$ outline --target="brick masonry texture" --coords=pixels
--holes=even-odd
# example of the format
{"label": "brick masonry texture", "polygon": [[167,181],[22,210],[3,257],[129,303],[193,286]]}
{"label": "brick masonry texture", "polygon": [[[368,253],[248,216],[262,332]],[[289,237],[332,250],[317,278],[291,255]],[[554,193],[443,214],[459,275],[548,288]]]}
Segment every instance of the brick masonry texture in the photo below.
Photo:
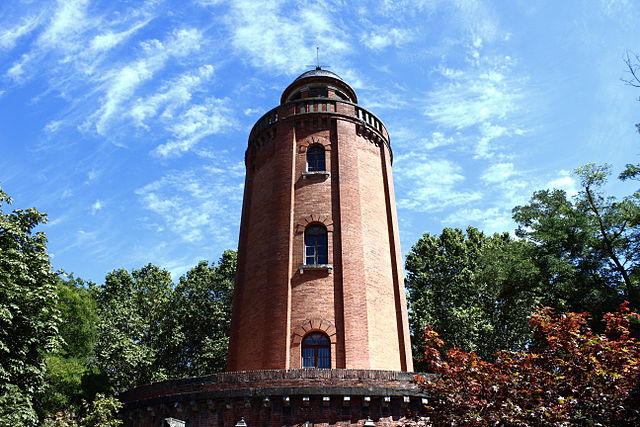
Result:
{"label": "brick masonry texture", "polygon": [[375,421],[377,426],[390,426],[403,425],[406,418],[415,416],[423,405],[425,397],[418,389],[411,374],[393,371],[300,369],[284,371],[271,371],[230,372],[205,377],[161,382],[137,388],[123,394],[119,397],[126,404],[122,416],[125,427],[160,427],[166,417],[186,421],[188,426],[233,426],[242,418],[251,426],[266,426],[273,427],[302,425],[308,421],[317,426],[348,426],[363,425],[367,417]]}
{"label": "brick masonry texture", "polygon": [[[185,422],[185,426],[232,427],[243,417],[249,427],[305,426],[362,426],[370,417],[378,427],[400,426],[420,413],[426,398],[414,382],[400,248],[391,168],[392,156],[387,129],[375,116],[357,105],[356,94],[346,83],[327,74],[296,80],[283,92],[281,105],[265,114],[253,127],[245,156],[246,174],[227,372],[205,377],[167,381],[139,387],[118,396],[124,404],[121,414],[125,427],[154,427]],[[321,224],[328,230],[328,262],[333,268],[304,269],[304,228],[314,224]],[[316,331],[326,334],[330,339],[331,369],[301,369],[301,345],[306,334]],[[326,174],[307,174],[306,152],[314,144],[325,148]],[[328,86],[327,98],[307,98],[301,89],[318,84]]]}
{"label": "brick masonry texture", "polygon": [[[319,325],[331,325],[331,368],[412,370],[412,362],[391,169],[391,153],[388,134],[382,123],[370,113],[353,103],[339,99],[331,89],[328,99],[306,99],[285,103],[265,115],[252,130],[246,155],[247,172],[240,238],[237,282],[234,302],[228,370],[296,369],[301,366],[300,325],[311,325],[304,332],[316,330],[329,333]],[[328,228],[329,259],[332,269],[308,270],[299,268],[304,262],[304,228],[311,223],[321,223]],[[315,143],[325,148],[328,175],[306,176],[306,149]],[[316,83],[329,84],[348,94],[354,93],[344,82],[326,76],[295,82],[284,91],[283,99],[302,86]]]}

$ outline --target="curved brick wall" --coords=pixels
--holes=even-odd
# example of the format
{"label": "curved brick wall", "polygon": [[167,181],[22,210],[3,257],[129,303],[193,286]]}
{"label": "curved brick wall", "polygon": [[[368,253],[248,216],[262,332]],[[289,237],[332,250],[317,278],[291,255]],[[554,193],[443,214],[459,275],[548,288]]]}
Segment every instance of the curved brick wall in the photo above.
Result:
{"label": "curved brick wall", "polygon": [[419,413],[425,398],[413,381],[414,375],[406,372],[337,369],[329,370],[303,369],[299,370],[277,370],[222,373],[205,377],[168,381],[142,386],[119,395],[125,405],[121,413],[127,427],[143,427],[160,426],[167,417],[185,421],[187,426],[232,426],[243,417],[249,426],[268,426],[301,425],[307,421],[317,424],[332,425],[362,425],[367,418],[371,418],[378,425],[402,425],[404,416]]}
{"label": "curved brick wall", "polygon": [[[412,371],[412,362],[391,166],[392,156],[387,129],[379,119],[355,103],[343,100],[329,89],[328,98],[307,98],[286,102],[265,114],[252,129],[245,157],[247,170],[239,245],[237,282],[234,300],[228,371],[301,368],[300,339],[309,331],[322,331],[331,338],[331,368],[380,369]],[[330,269],[306,270],[298,268],[304,263],[304,227],[313,222],[324,224],[328,231]],[[325,146],[328,175],[306,176],[306,149],[311,143]],[[346,93],[352,90],[345,83],[331,77],[316,77],[295,81],[283,94],[293,93],[302,86],[323,83],[341,88]]]}

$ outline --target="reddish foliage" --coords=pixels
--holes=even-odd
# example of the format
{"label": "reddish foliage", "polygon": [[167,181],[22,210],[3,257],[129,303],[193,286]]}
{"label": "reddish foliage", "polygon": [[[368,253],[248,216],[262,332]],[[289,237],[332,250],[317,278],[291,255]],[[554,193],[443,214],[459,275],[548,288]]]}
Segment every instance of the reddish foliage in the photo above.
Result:
{"label": "reddish foliage", "polygon": [[484,362],[475,354],[453,349],[441,358],[440,351],[444,344],[435,331],[428,328],[424,332],[425,348],[424,360],[429,364],[432,374],[417,377],[419,383],[430,397],[427,409],[434,425],[519,425],[523,426],[614,425],[640,425],[640,344],[629,335],[630,318],[640,319],[639,314],[630,312],[627,303],[623,303],[618,312],[605,314],[606,329],[603,335],[594,334],[588,326],[588,313],[572,313],[557,315],[548,307],[535,313],[530,321],[534,331],[534,344],[527,352],[499,352],[495,363]]}

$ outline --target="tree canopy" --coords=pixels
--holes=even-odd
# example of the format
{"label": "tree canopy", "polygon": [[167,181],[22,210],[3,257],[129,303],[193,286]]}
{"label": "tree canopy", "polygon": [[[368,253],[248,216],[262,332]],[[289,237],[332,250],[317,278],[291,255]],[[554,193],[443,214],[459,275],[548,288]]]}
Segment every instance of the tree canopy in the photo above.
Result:
{"label": "tree canopy", "polygon": [[500,351],[495,362],[488,362],[474,354],[452,348],[441,358],[444,343],[433,329],[427,328],[424,335],[425,342],[424,359],[432,374],[419,378],[419,385],[431,396],[426,409],[433,425],[459,425],[470,426],[493,425],[527,426],[560,425],[638,425],[640,420],[640,347],[636,339],[630,336],[630,322],[640,320],[640,315],[630,312],[627,303],[623,303],[618,311],[604,315],[604,333],[596,334],[589,328],[588,313],[571,313],[559,315],[549,308],[539,310],[531,319],[535,340],[527,351],[514,352]]}
{"label": "tree canopy", "polygon": [[[541,300],[538,290],[538,272],[530,257],[531,244],[515,240],[506,233],[487,236],[472,226],[465,230],[444,228],[440,236],[424,235],[413,247],[406,260],[408,300],[410,307],[410,325],[413,336],[419,339],[422,330],[428,325],[432,325],[452,347],[460,347],[489,357],[501,348],[517,349],[525,346],[528,336],[527,314],[531,312]],[[419,347],[414,347],[414,354],[420,354]],[[418,359],[417,368],[421,367]]]}
{"label": "tree canopy", "polygon": [[[35,228],[46,221],[46,215],[33,208],[6,213],[0,210],[0,425],[35,425],[37,419],[33,404],[33,397],[43,390],[46,367],[44,356],[46,352],[54,350],[59,343],[56,277],[52,272],[46,244],[46,236],[41,232],[35,232]],[[12,200],[0,189],[0,209]]]}

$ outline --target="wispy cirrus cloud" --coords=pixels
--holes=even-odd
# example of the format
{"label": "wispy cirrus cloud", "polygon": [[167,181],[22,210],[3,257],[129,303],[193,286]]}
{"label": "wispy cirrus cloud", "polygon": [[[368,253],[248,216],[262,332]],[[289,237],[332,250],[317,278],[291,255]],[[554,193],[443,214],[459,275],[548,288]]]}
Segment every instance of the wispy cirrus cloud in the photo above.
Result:
{"label": "wispy cirrus cloud", "polygon": [[231,3],[231,17],[228,21],[232,45],[240,55],[245,55],[248,62],[257,67],[267,67],[271,72],[290,73],[305,69],[308,64],[315,62],[315,46],[322,45],[323,57],[331,57],[334,63],[352,50],[349,34],[335,24],[335,18],[330,12],[331,7],[324,3],[303,3],[293,4],[281,1],[238,0]]}
{"label": "wispy cirrus cloud", "polygon": [[239,222],[243,183],[237,179],[244,173],[243,165],[223,164],[216,168],[205,167],[192,170],[170,172],[159,179],[136,190],[137,195],[142,206],[153,213],[155,219],[150,220],[157,231],[168,229],[181,239],[191,243],[196,243],[209,239],[233,245],[237,237],[236,232]]}
{"label": "wispy cirrus cloud", "polygon": [[474,60],[475,64],[463,69],[440,67],[438,71],[444,82],[428,94],[429,101],[423,113],[444,131],[464,131],[466,138],[471,140],[474,146],[475,158],[492,158],[500,149],[494,145],[498,138],[523,134],[526,132],[518,121],[518,114],[523,98],[523,87],[526,79],[512,76],[512,69],[515,63],[511,57],[503,56]]}
{"label": "wispy cirrus cloud", "polygon": [[369,49],[376,50],[382,50],[390,46],[399,47],[413,40],[415,35],[410,30],[403,28],[389,28],[379,27],[374,30],[372,30],[364,34],[360,38],[361,42]]}
{"label": "wispy cirrus cloud", "polygon": [[462,168],[449,160],[444,159],[434,160],[423,154],[414,152],[398,156],[395,161],[396,167],[396,177],[403,188],[405,197],[398,199],[398,208],[423,212],[432,211],[440,211],[447,208],[463,205],[481,199],[482,193],[475,191],[466,191],[461,189],[462,183],[465,179],[462,173]]}
{"label": "wispy cirrus cloud", "polygon": [[19,39],[27,35],[33,31],[42,23],[44,14],[40,13],[41,14],[22,17],[18,23],[10,27],[0,31],[0,50],[8,50],[14,48]]}
{"label": "wispy cirrus cloud", "polygon": [[104,77],[102,87],[104,91],[101,106],[94,114],[92,118],[95,123],[95,130],[100,134],[104,134],[109,127],[110,121],[119,119],[121,110],[129,108],[127,104],[140,85],[153,78],[156,73],[162,69],[171,58],[188,56],[199,49],[202,41],[202,35],[199,30],[191,28],[175,30],[163,41],[155,39],[146,41],[141,44],[142,57],[132,62],[126,64],[112,71]]}

